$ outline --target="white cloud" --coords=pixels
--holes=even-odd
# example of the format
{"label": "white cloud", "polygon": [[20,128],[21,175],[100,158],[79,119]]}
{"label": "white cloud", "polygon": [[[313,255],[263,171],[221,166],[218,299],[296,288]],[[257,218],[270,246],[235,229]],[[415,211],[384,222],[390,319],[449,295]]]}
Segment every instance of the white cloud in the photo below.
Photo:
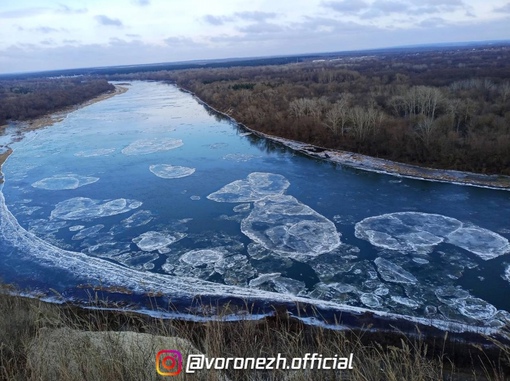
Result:
{"label": "white cloud", "polygon": [[157,0],[114,0],[107,2],[99,0],[83,0],[77,3],[66,0],[7,0],[2,3],[0,38],[0,72],[75,67],[114,65],[216,58],[268,55],[358,49],[425,43],[496,39],[510,39],[509,17],[510,7],[508,0],[239,0],[221,0],[205,2],[201,0],[171,1]]}

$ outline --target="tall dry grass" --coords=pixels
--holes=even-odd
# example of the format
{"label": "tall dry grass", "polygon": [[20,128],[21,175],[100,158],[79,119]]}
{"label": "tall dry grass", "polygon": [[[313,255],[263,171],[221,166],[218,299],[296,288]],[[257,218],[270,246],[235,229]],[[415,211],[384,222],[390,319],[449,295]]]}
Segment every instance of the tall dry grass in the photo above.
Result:
{"label": "tall dry grass", "polygon": [[[468,351],[470,358],[458,364],[447,334],[433,349],[428,340],[418,332],[407,336],[399,332],[387,333],[388,341],[381,335],[374,336],[370,329],[356,331],[334,330],[304,324],[296,319],[289,318],[285,311],[277,310],[272,317],[257,321],[245,320],[230,322],[220,319],[203,323],[154,318],[130,312],[119,312],[96,309],[86,310],[74,306],[49,304],[36,300],[0,293],[0,380],[53,381],[168,380],[172,379],[199,380],[247,380],[254,381],[271,380],[306,381],[310,380],[411,381],[453,380],[491,380],[498,381],[510,379],[510,347],[494,339],[490,350],[487,345],[472,346]],[[206,371],[189,374],[182,373],[177,377],[164,377],[157,375],[155,367],[155,354],[162,349],[173,349],[174,344],[184,352],[183,357],[190,353],[202,353],[209,357],[275,357],[279,353],[289,361],[293,358],[301,358],[307,353],[317,353],[325,357],[346,357],[352,352],[354,357],[353,370],[286,370],[282,369]],[[179,337],[173,341],[168,337]]]}

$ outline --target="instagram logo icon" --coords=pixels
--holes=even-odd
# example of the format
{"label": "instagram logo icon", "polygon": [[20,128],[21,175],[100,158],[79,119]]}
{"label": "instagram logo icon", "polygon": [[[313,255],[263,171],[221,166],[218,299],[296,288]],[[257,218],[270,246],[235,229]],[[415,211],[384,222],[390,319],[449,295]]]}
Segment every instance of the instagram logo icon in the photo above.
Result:
{"label": "instagram logo icon", "polygon": [[182,369],[182,356],[180,352],[176,350],[162,350],[157,353],[156,358],[156,369],[158,374],[164,376],[175,376],[181,373]]}

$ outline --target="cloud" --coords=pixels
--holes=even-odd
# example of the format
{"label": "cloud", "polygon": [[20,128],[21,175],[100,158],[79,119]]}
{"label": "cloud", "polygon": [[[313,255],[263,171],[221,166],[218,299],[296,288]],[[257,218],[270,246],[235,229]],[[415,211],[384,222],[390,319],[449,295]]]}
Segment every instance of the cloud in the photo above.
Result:
{"label": "cloud", "polygon": [[59,8],[55,11],[58,13],[65,14],[82,14],[87,12],[88,10],[85,8],[74,9],[64,4],[60,3],[58,4]]}
{"label": "cloud", "polygon": [[146,6],[150,5],[150,0],[132,0],[132,3],[139,6]]}
{"label": "cloud", "polygon": [[245,20],[254,21],[265,21],[268,19],[272,19],[277,18],[278,14],[273,12],[251,11],[247,11],[243,12],[240,12],[234,13],[234,16],[241,19]]}
{"label": "cloud", "polygon": [[208,14],[202,17],[202,19],[207,23],[215,26],[219,26],[224,24],[227,22],[232,21],[232,17],[220,16],[216,16]]}
{"label": "cloud", "polygon": [[118,19],[114,19],[109,17],[105,15],[98,15],[96,16],[95,17],[96,21],[101,25],[106,26],[113,26],[122,27],[123,25],[122,21]]}
{"label": "cloud", "polygon": [[0,12],[0,18],[28,18],[42,14],[48,12],[49,8],[39,7],[32,7],[30,8],[26,8],[7,11]]}
{"label": "cloud", "polygon": [[507,3],[507,4],[500,7],[494,8],[494,12],[503,13],[510,13],[510,3]]}
{"label": "cloud", "polygon": [[330,8],[337,12],[351,14],[355,14],[369,7],[368,3],[362,0],[343,0],[341,1],[325,1],[321,4],[325,7]]}
{"label": "cloud", "polygon": [[45,26],[41,26],[34,29],[33,30],[39,33],[47,34],[52,33],[59,32],[59,30],[55,28]]}

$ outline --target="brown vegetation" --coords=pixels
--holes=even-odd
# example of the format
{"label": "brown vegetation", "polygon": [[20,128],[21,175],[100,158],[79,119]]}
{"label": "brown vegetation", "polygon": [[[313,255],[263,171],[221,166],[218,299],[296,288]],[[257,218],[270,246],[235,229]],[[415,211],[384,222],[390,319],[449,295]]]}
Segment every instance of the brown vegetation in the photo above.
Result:
{"label": "brown vegetation", "polygon": [[69,106],[82,103],[104,93],[113,91],[115,87],[103,79],[83,79],[83,77],[76,78],[44,78],[24,80],[11,80],[5,79],[0,81],[0,126],[5,124],[8,120],[17,121],[22,121],[42,116],[62,109]]}
{"label": "brown vegetation", "polygon": [[[240,370],[230,369],[222,372],[213,370],[181,375],[176,379],[199,380],[347,380],[481,380],[504,381],[510,374],[510,349],[500,342],[477,347],[464,343],[452,341],[448,335],[434,342],[417,332],[413,335],[405,335],[397,331],[377,333],[369,329],[353,331],[327,329],[319,326],[308,326],[279,310],[273,316],[259,321],[243,320],[235,322],[222,321],[221,315],[217,320],[203,323],[153,318],[130,312],[82,309],[71,305],[56,305],[12,295],[5,295],[6,291],[14,291],[1,285],[0,300],[0,380],[59,380],[63,381],[80,380],[162,380],[155,371],[155,354],[162,349],[178,349],[185,352],[204,353],[208,358],[223,357],[268,357],[301,358],[307,353],[316,353],[328,357],[346,357],[353,353],[353,370]],[[98,308],[105,303],[93,297]]]}
{"label": "brown vegetation", "polygon": [[205,102],[251,128],[269,134],[335,149],[340,149],[412,164],[477,172],[510,175],[510,47],[505,47],[428,51],[407,54],[399,53],[359,57],[350,57],[278,66],[241,67],[155,72],[113,76],[109,78],[169,80],[194,93]]}

